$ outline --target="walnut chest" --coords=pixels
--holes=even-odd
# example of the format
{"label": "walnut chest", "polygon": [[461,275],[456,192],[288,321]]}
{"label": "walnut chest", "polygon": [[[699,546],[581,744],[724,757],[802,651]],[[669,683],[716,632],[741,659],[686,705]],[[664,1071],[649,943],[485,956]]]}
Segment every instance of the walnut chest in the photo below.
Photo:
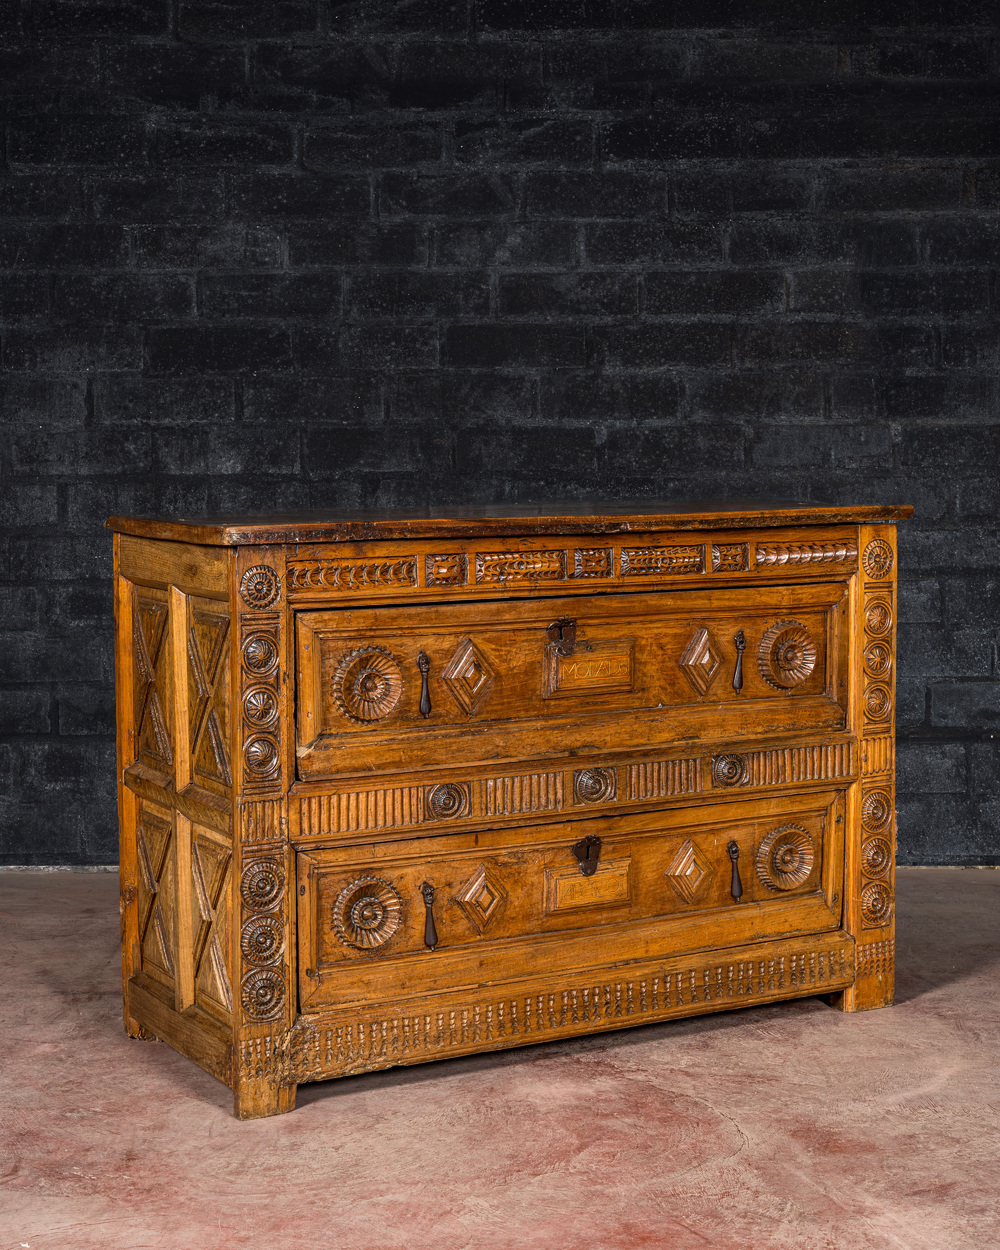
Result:
{"label": "walnut chest", "polygon": [[893,994],[895,525],[911,508],[667,504],[319,514],[181,521],[114,518],[124,1014],[130,1036],[161,1038],[232,1087],[236,1114],[249,1119],[291,1109],[298,1083],[806,995],[824,995],[846,1012],[889,1004]]}

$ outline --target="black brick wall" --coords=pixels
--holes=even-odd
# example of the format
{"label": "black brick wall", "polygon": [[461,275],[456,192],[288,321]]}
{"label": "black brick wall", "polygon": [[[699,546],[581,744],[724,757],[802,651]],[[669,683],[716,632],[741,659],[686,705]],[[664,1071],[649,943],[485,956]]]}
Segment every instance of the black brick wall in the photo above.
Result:
{"label": "black brick wall", "polygon": [[1000,262],[1000,155],[995,0],[947,5],[929,1],[413,0],[8,0],[0,6],[3,148],[0,184],[1,527],[0,855],[9,863],[107,862],[115,859],[110,540],[100,526],[108,513],[452,501],[737,495],[915,503],[917,519],[901,528],[900,847],[905,862],[999,862],[1000,794],[995,733],[1000,722],[996,265]]}

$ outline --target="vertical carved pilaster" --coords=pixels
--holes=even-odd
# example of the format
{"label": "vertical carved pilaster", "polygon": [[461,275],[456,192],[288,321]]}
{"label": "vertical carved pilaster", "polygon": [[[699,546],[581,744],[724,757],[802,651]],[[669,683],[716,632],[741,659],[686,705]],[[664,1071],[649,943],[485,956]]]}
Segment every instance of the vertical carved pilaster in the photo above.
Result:
{"label": "vertical carved pilaster", "polygon": [[233,961],[236,971],[234,1105],[237,1116],[251,1118],[287,1110],[294,1104],[294,1087],[283,1084],[285,1040],[294,1012],[293,868],[287,843],[286,790],[290,781],[289,624],[284,593],[284,551],[279,547],[239,551],[234,572],[234,605],[238,627],[236,677],[234,757],[239,796],[236,811],[238,869],[234,877],[234,910]]}
{"label": "vertical carved pilaster", "polygon": [[860,565],[856,588],[856,613],[852,662],[857,728],[862,740],[862,780],[853,789],[845,864],[845,924],[857,941],[857,980],[854,987],[843,994],[841,1006],[847,1010],[862,1010],[891,1004],[894,993],[895,782],[894,774],[895,692],[896,539],[894,527],[862,527],[860,534]]}

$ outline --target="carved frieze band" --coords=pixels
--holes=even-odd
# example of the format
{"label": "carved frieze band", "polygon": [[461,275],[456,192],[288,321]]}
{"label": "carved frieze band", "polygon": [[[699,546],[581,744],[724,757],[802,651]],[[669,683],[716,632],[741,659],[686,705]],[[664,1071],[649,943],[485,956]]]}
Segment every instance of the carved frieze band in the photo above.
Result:
{"label": "carved frieze band", "polygon": [[672,970],[659,965],[639,966],[631,978],[611,978],[558,986],[546,991],[507,996],[485,995],[439,1008],[433,1004],[412,1014],[367,1014],[342,1018],[329,1026],[305,1019],[294,1028],[290,1041],[290,1080],[308,1081],[415,1061],[469,1047],[518,1045],[605,1026],[609,1028],[712,1009],[714,1005],[737,1005],[789,994],[824,992],[849,983],[853,978],[853,946],[841,943],[785,948],[780,954],[760,959],[752,951],[742,960],[695,963]]}
{"label": "carved frieze band", "polygon": [[[737,542],[662,543],[552,547],[535,550],[446,550],[420,554],[403,550],[384,557],[295,558],[287,564],[287,590],[292,595],[337,594],[429,588],[515,588],[555,582],[571,583],[583,580],[618,581],[634,584],[635,580],[710,575],[724,575],[836,564],[848,566],[857,562],[857,543],[845,538],[821,543]],[[267,596],[262,584],[259,597],[261,607]]]}
{"label": "carved frieze band", "polygon": [[305,836],[398,828],[428,823],[511,816],[524,813],[561,811],[571,807],[641,802],[726,788],[787,785],[852,778],[857,772],[857,747],[852,741],[820,746],[806,746],[705,757],[645,761],[620,768],[604,767],[482,778],[475,784],[460,782],[380,788],[302,797],[299,801],[300,835]]}
{"label": "carved frieze band", "polygon": [[240,840],[243,845],[257,845],[282,841],[285,831],[284,804],[282,800],[264,800],[260,801],[246,801],[240,805]]}
{"label": "carved frieze band", "polygon": [[881,941],[857,945],[856,950],[856,970],[858,976],[877,976],[882,977],[893,974],[894,968],[894,950],[895,944],[893,938]]}

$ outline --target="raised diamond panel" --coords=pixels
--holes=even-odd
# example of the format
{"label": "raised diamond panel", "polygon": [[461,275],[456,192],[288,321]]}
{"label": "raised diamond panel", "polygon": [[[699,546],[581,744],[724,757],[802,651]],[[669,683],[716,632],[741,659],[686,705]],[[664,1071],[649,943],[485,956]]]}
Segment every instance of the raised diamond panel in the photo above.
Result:
{"label": "raised diamond panel", "polygon": [[701,627],[694,633],[679,661],[681,669],[696,692],[701,695],[706,694],[710,688],[721,663],[720,649],[707,628]]}
{"label": "raised diamond panel", "polygon": [[455,652],[442,674],[443,681],[458,704],[467,715],[473,715],[482,705],[491,691],[495,677],[494,671],[482,653],[470,639],[465,639]]}
{"label": "raised diamond panel", "polygon": [[510,896],[490,864],[483,864],[460,890],[457,900],[463,911],[477,930],[482,932],[501,910]]}
{"label": "raised diamond panel", "polygon": [[710,866],[691,841],[687,838],[678,850],[666,871],[666,876],[681,898],[688,902],[694,901],[703,883],[710,874]]}

